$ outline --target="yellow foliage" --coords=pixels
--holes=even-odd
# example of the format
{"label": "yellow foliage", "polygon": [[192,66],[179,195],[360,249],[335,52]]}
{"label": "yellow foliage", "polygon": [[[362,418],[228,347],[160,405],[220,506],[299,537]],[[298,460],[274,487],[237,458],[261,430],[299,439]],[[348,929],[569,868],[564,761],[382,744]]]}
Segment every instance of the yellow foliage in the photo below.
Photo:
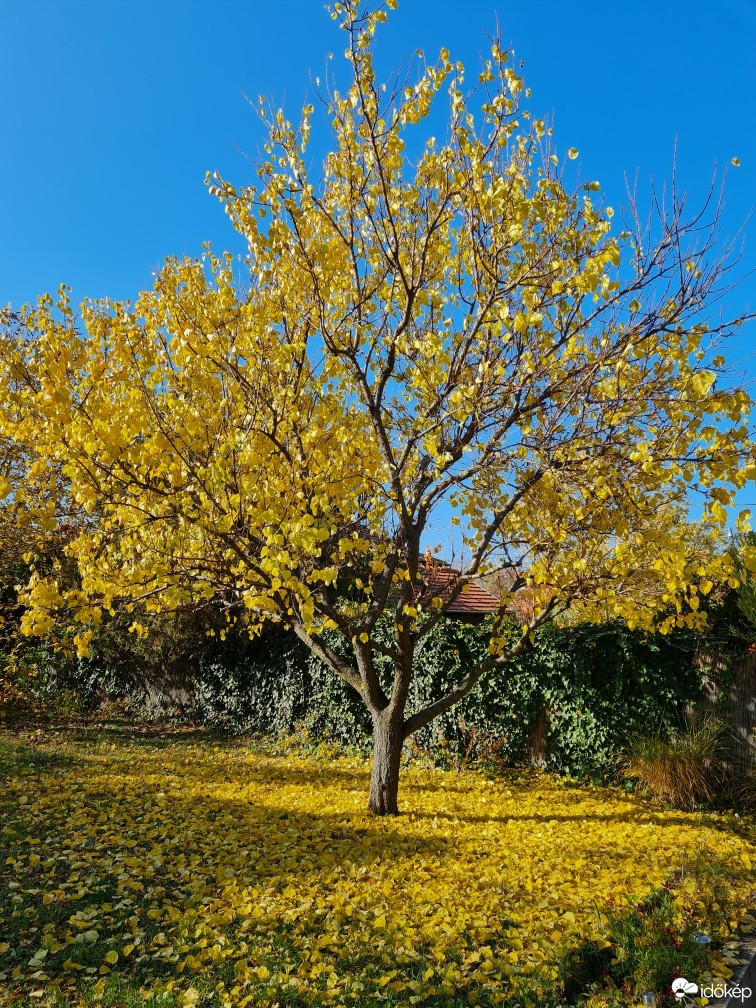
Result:
{"label": "yellow foliage", "polygon": [[266,1006],[292,998],[312,1006],[374,1004],[388,991],[402,1003],[423,1005],[453,997],[484,1005],[501,1004],[523,991],[552,990],[558,959],[588,938],[602,944],[609,900],[616,909],[634,902],[684,868],[680,911],[705,927],[706,883],[692,871],[700,854],[727,875],[735,926],[749,903],[749,842],[728,830],[725,816],[660,811],[615,789],[590,789],[534,772],[513,773],[493,781],[473,772],[447,773],[410,766],[404,772],[408,814],[381,820],[362,811],[367,765],[357,758],[322,763],[305,757],[261,755],[247,749],[181,744],[159,749],[136,745],[58,743],[43,748],[1,796],[4,856],[0,865],[0,913],[11,940],[0,945],[0,972],[27,989],[60,985],[66,1004],[83,1004],[83,987],[102,965],[154,994],[171,990],[181,1004]]}
{"label": "yellow foliage", "polygon": [[[351,80],[325,98],[332,149],[313,173],[308,147],[316,110],[307,104],[297,124],[260,102],[266,140],[255,186],[238,188],[215,174],[206,180],[247,245],[243,283],[231,254],[168,259],[150,288],[130,302],[85,302],[77,316],[66,287],[0,319],[0,445],[11,445],[13,480],[0,468],[0,489],[26,525],[47,532],[59,521],[61,498],[81,519],[64,553],[81,584],[63,585],[60,563],[34,570],[23,592],[23,633],[46,636],[64,612],[90,626],[116,605],[171,611],[212,602],[239,616],[255,634],[266,621],[283,621],[361,695],[375,718],[393,721],[393,740],[455,703],[496,662],[505,661],[543,621],[566,612],[580,620],[621,620],[641,629],[703,626],[697,581],[737,584],[729,557],[716,550],[734,495],[753,475],[754,448],[747,425],[752,400],[743,388],[729,387],[716,347],[743,320],[720,315],[721,293],[729,288],[716,228],[674,201],[652,225],[618,233],[592,182],[568,191],[542,121],[530,119],[527,90],[497,42],[483,66],[484,87],[470,92],[462,66],[445,49],[392,97],[377,83],[371,41],[384,15],[349,2],[331,7],[344,35]],[[494,623],[488,663],[470,671],[444,698],[404,721],[415,646],[448,604],[418,600],[423,539],[440,519],[456,527],[465,581],[504,569],[516,589],[528,584],[530,614],[519,641],[506,642],[501,617]],[[382,615],[394,615],[393,639],[380,652],[394,662],[393,695],[386,697],[376,672],[375,629]],[[449,99],[443,143],[431,137],[408,158],[407,135]],[[322,632],[336,629],[357,653],[350,665],[329,649]],[[699,531],[682,519],[693,487],[704,505]],[[90,637],[85,627],[73,639],[78,655],[86,656]]]}
{"label": "yellow foliage", "polygon": [[[743,390],[722,388],[694,354],[706,332],[699,319],[709,278],[689,280],[637,324],[631,320],[654,295],[655,264],[646,276],[629,234],[611,234],[611,212],[565,189],[557,174],[536,157],[544,127],[520,107],[528,93],[496,42],[482,76],[492,87],[476,130],[466,104],[463,67],[444,50],[396,100],[388,124],[377,92],[370,44],[382,13],[362,18],[348,3],[333,9],[346,34],[353,81],[328,99],[335,141],[319,184],[309,180],[307,152],[315,109],[305,106],[299,125],[260,107],[269,137],[256,188],[237,189],[217,175],[207,180],[248,244],[251,290],[240,295],[230,255],[168,260],[153,285],[131,303],[85,303],[79,330],[66,288],[7,318],[0,346],[0,434],[28,464],[15,492],[28,523],[55,524],[50,481],[66,477],[73,506],[98,518],[82,527],[68,550],[82,577],[81,593],[63,600],[90,613],[115,601],[148,598],[152,608],[172,609],[223,593],[240,595],[251,628],[268,619],[294,619],[312,633],[345,619],[360,622],[396,572],[377,555],[361,574],[364,598],[335,612],[326,588],[394,525],[399,566],[417,564],[410,539],[449,498],[467,551],[481,571],[500,559],[500,544],[513,544],[536,585],[536,610],[577,604],[585,618],[623,618],[648,628],[662,612],[669,623],[699,622],[694,611],[670,609],[669,598],[684,598],[690,578],[684,544],[673,541],[680,503],[694,477],[710,498],[703,520],[717,530],[726,525],[729,489],[747,479],[749,398]],[[406,125],[423,121],[445,89],[453,99],[447,142],[430,141],[416,165],[404,156]],[[33,579],[26,592],[25,633],[47,634],[58,590]],[[665,236],[658,255],[678,255]],[[85,655],[88,638],[79,634],[76,650]]]}

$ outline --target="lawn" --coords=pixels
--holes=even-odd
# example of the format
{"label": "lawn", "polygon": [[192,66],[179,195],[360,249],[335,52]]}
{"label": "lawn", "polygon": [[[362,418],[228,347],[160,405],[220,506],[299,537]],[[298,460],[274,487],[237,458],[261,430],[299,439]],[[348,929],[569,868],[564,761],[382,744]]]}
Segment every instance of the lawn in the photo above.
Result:
{"label": "lawn", "polygon": [[617,921],[663,895],[670,917],[670,949],[682,948],[680,934],[695,927],[723,941],[750,904],[749,843],[737,819],[726,815],[661,811],[615,788],[591,788],[531,770],[497,777],[411,766],[404,771],[399,818],[378,820],[365,813],[368,765],[359,758],[331,758],[188,737],[146,739],[6,733],[0,741],[0,1003],[56,1005],[344,1005],[557,1005],[579,949],[616,958]]}

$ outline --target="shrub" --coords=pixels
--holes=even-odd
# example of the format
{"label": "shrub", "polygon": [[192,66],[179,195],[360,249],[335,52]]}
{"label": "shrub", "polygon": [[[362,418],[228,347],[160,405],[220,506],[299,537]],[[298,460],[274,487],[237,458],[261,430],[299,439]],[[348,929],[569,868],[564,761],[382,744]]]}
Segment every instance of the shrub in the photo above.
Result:
{"label": "shrub", "polygon": [[733,805],[748,815],[756,815],[756,769],[748,766],[735,780],[729,793]]}
{"label": "shrub", "polygon": [[75,717],[81,713],[85,705],[79,684],[60,685],[58,679],[61,670],[65,664],[63,656],[43,646],[27,644],[23,647],[17,647],[9,654],[0,654],[0,722],[14,722],[35,719]]}

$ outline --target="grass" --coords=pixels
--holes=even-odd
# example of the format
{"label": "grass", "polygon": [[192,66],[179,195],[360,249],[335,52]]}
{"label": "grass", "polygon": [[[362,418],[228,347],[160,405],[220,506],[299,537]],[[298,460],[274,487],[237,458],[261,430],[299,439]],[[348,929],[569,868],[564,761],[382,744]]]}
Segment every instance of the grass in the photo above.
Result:
{"label": "grass", "polygon": [[[660,811],[619,789],[591,789],[535,771],[508,773],[492,781],[473,771],[454,773],[412,766],[404,770],[401,799],[405,814],[385,821],[365,814],[368,765],[356,755],[331,759],[189,735],[135,736],[111,732],[0,736],[0,1005],[160,1007],[327,1006],[357,1008],[414,1004],[426,1008],[505,1005],[509,1008],[545,1008],[594,1000],[605,970],[617,1005],[636,1004],[638,986],[653,977],[661,999],[692,929],[706,930],[718,943],[727,939],[752,901],[749,871],[752,848],[740,822],[725,815]],[[642,942],[635,931],[652,932],[656,924],[671,940]],[[627,959],[630,934],[634,959],[615,970],[613,958]]]}

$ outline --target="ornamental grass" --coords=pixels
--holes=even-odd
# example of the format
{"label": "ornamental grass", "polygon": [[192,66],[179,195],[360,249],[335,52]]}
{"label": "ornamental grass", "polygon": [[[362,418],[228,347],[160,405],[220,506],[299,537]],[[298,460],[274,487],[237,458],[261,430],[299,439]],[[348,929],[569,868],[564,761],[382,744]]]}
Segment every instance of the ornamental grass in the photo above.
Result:
{"label": "ornamental grass", "polygon": [[689,811],[700,805],[712,802],[723,792],[731,774],[727,758],[728,729],[724,722],[712,716],[693,718],[684,729],[668,735],[661,733],[635,737],[631,742],[629,752],[624,762],[624,771],[628,777],[636,779],[641,788],[658,800],[674,807]]}
{"label": "ornamental grass", "polygon": [[[588,996],[597,979],[574,968],[582,948],[611,964],[619,914],[632,914],[667,883],[664,924],[672,936],[705,930],[716,947],[740,924],[751,901],[749,870],[752,847],[732,816],[660,810],[615,788],[592,788],[536,771],[509,772],[492,780],[475,771],[447,772],[410,764],[403,773],[403,815],[378,820],[363,811],[368,765],[358,757],[324,758],[202,742],[5,737],[0,775],[0,1004],[151,1006],[394,1006],[530,1005],[545,1008]],[[612,1004],[635,1004],[640,977],[629,976],[612,994]]]}

